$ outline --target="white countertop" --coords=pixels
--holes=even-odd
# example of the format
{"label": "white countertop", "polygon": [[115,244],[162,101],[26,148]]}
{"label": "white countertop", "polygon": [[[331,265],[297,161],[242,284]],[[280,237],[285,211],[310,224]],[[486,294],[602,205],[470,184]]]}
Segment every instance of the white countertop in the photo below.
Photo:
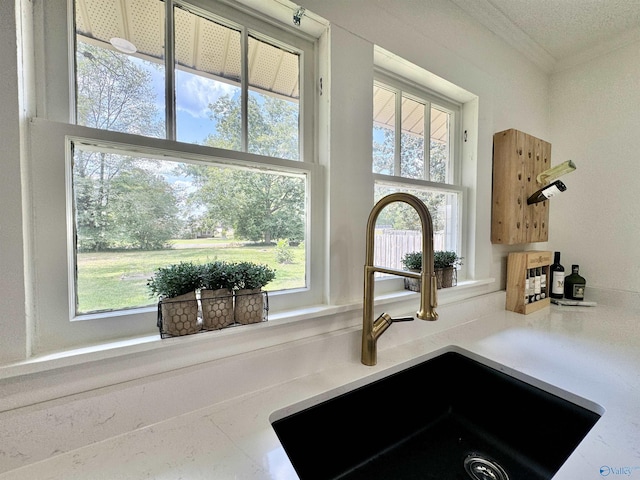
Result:
{"label": "white countertop", "polygon": [[[294,405],[316,397],[324,398],[353,385],[364,383],[406,363],[415,363],[440,349],[455,345],[535,379],[534,383],[548,384],[548,390],[570,399],[583,398],[600,406],[605,413],[556,475],[554,480],[583,480],[607,478],[640,478],[640,312],[599,305],[595,308],[554,306],[527,316],[501,311],[402,345],[387,347],[384,334],[379,343],[377,367],[365,367],[358,362],[357,341],[353,342],[354,358],[327,369],[236,398],[219,403],[40,461],[0,475],[1,480],[144,479],[293,479],[297,477],[270,424],[270,416],[275,412],[296,409]],[[411,329],[413,323],[395,324],[391,329]]]}

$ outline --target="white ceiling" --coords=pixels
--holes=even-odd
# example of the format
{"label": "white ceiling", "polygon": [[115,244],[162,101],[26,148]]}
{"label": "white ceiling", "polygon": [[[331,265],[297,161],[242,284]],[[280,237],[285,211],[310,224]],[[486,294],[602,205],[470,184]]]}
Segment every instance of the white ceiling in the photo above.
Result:
{"label": "white ceiling", "polygon": [[640,39],[640,0],[452,0],[460,7],[466,11],[492,31],[506,40],[527,55],[540,66],[547,71],[559,70],[566,66],[611,50]]}

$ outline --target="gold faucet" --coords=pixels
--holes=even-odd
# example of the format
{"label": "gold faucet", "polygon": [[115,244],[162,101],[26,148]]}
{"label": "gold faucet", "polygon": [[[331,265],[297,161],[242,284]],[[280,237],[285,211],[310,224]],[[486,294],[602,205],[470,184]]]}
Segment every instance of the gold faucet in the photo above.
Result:
{"label": "gold faucet", "polygon": [[[417,318],[424,320],[437,320],[438,315],[435,309],[437,302],[436,294],[437,286],[433,263],[433,227],[431,215],[423,202],[416,197],[410,194],[400,192],[388,195],[379,200],[373,208],[368,219],[366,237],[366,259],[364,269],[364,291],[362,345],[361,361],[365,365],[372,366],[377,363],[377,340],[394,321],[401,321],[412,320],[412,318],[392,319],[390,315],[383,313],[374,321],[373,317],[374,289],[374,273],[379,272],[410,278],[421,279],[421,295],[420,308],[416,314]],[[374,248],[375,226],[377,218],[382,209],[390,204],[397,202],[403,202],[413,207],[418,214],[422,225],[422,269],[420,273],[374,266]]]}

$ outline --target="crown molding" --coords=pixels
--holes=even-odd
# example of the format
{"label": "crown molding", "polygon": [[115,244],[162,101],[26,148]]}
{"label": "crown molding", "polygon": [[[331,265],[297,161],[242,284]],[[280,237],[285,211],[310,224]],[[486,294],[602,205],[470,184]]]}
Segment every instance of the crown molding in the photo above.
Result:
{"label": "crown molding", "polygon": [[495,34],[503,39],[514,48],[522,53],[531,61],[545,72],[550,73],[555,69],[556,63],[556,59],[552,56],[516,25],[488,0],[450,0]]}
{"label": "crown molding", "polygon": [[577,53],[558,59],[553,69],[553,73],[561,72],[590,61],[624,47],[633,43],[640,42],[640,26],[622,33],[607,40],[598,43]]}

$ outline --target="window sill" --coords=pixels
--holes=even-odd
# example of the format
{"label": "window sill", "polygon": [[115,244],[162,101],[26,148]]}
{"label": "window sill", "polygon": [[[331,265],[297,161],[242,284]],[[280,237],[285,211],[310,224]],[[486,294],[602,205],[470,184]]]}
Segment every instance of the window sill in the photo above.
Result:
{"label": "window sill", "polygon": [[[237,338],[252,329],[263,329],[276,328],[309,320],[319,319],[356,311],[361,309],[360,302],[346,305],[333,306],[319,305],[269,315],[269,321],[244,327],[236,327],[203,334],[172,338],[162,339],[156,334],[62,351],[35,357],[0,367],[0,380],[16,376],[26,375],[88,362],[161,349],[169,348],[177,343],[194,345],[208,342],[214,338],[231,337]],[[456,287],[438,290],[438,305],[445,305],[486,293],[482,288],[494,282],[493,278],[460,282]],[[402,303],[406,301],[414,302],[419,293],[406,290],[401,290],[377,296],[375,301],[376,305],[385,305]],[[346,327],[343,323],[337,328],[331,328],[330,331]]]}
{"label": "window sill", "polygon": [[[0,383],[7,387],[6,394],[0,401],[0,411],[11,409],[111,385],[251,352],[265,348],[283,345],[293,341],[347,329],[359,329],[361,324],[361,302],[335,306],[319,305],[270,315],[269,321],[258,324],[234,327],[208,333],[163,339],[157,334],[62,351],[32,358],[0,367]],[[473,281],[461,282],[455,287],[438,291],[438,301],[440,306],[488,293],[493,278]],[[376,304],[392,311],[408,312],[415,309],[418,293],[403,290],[387,293],[376,298]],[[83,368],[82,378],[71,381],[60,381],[72,377],[76,368]],[[21,377],[19,382],[14,381],[17,377]]]}

